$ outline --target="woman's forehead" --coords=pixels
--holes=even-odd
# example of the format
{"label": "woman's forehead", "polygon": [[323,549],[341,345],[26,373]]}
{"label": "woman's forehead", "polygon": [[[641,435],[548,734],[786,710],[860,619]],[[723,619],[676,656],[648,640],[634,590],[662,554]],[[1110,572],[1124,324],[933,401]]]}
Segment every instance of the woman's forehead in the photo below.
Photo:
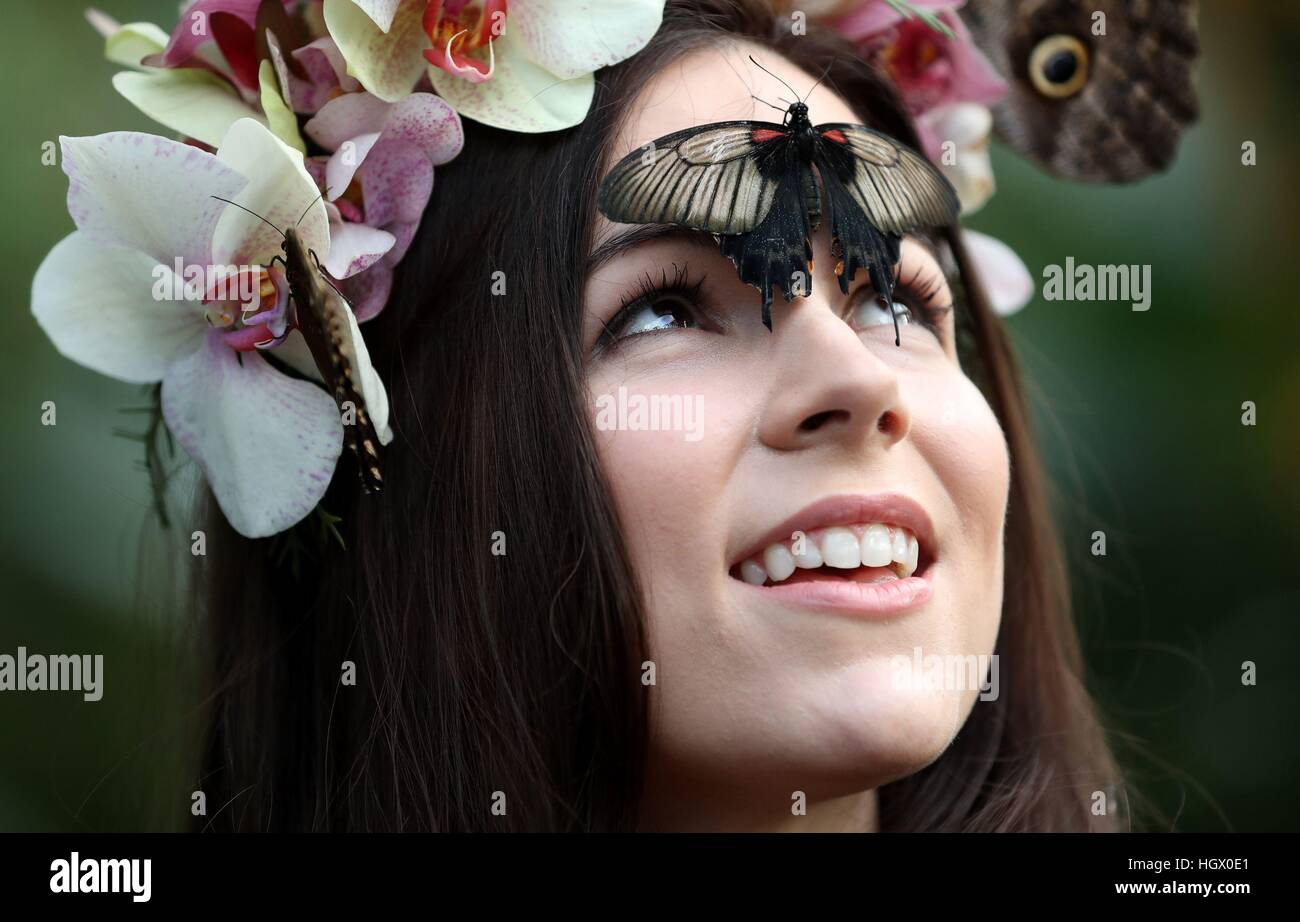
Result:
{"label": "woman's forehead", "polygon": [[[844,100],[825,84],[814,87],[819,75],[810,74],[773,50],[740,40],[729,40],[688,53],[650,79],[629,108],[628,115],[607,160],[607,168],[632,151],[674,131],[715,122],[743,119],[780,123],[792,97],[791,88],[806,99],[812,123],[861,121]],[[749,54],[774,75],[769,75],[749,60]],[[779,111],[751,98],[755,95],[778,107]]]}

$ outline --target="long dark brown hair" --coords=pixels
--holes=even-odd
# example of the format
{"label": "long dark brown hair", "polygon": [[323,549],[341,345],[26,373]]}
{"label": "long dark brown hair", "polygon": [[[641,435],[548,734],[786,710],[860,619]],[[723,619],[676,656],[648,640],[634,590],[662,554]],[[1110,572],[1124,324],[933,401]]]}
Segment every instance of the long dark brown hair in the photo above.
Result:
{"label": "long dark brown hair", "polygon": [[[211,811],[195,820],[202,829],[437,830],[611,830],[636,828],[646,753],[649,690],[639,680],[648,652],[640,594],[596,455],[585,403],[579,309],[603,160],[632,100],[649,78],[691,50],[734,38],[749,39],[823,78],[870,123],[916,147],[916,134],[887,81],[838,37],[815,29],[799,36],[764,3],[745,0],[669,0],[661,28],[645,50],[598,75],[594,101],[585,122],[567,131],[525,136],[467,121],[464,153],[438,171],[435,192],[383,313],[365,329],[373,361],[389,388],[396,438],[386,453],[384,493],[360,498],[352,464],[345,458],[322,504],[341,522],[346,549],[314,547],[295,578],[272,540],[248,540],[234,533],[208,498],[209,557],[201,597],[208,690],[201,783]],[[964,367],[982,390],[1006,433],[1013,465],[1005,550],[1008,567],[1000,635],[1001,695],[978,704],[950,748],[927,769],[879,790],[879,821],[885,830],[1084,830],[1117,826],[1116,777],[1081,671],[1065,576],[1011,348],[976,279],[954,227],[942,234],[957,269]],[[1106,815],[1094,816],[1095,790],[1106,798]],[[351,663],[356,684],[341,681]]]}

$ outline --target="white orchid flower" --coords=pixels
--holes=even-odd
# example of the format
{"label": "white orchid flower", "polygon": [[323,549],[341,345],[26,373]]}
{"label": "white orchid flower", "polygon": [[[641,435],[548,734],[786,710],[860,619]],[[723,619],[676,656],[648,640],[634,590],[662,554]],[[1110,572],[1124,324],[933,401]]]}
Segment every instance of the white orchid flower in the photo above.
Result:
{"label": "white orchid flower", "polygon": [[963,238],[977,274],[984,287],[993,311],[1000,316],[1008,316],[1019,311],[1032,300],[1035,290],[1034,280],[1023,262],[1009,245],[993,237],[968,229],[963,229]]}
{"label": "white orchid flower", "polygon": [[146,59],[159,63],[168,45],[169,35],[156,25],[144,22],[121,25],[98,10],[91,9],[87,14],[88,21],[106,38],[105,54],[110,61],[132,68],[115,75],[112,80],[115,89],[147,116],[182,135],[216,147],[232,124],[241,118],[266,119],[254,101],[245,97],[223,71],[223,65],[219,58],[209,62],[211,68],[153,66],[142,63]]}
{"label": "white orchid flower", "polygon": [[324,17],[329,32],[348,63],[349,72],[371,93],[390,103],[409,95],[426,72],[436,92],[464,116],[499,128],[524,132],[554,131],[578,124],[586,116],[594,91],[593,71],[628,58],[646,45],[661,24],[664,0],[504,0],[324,0]]}
{"label": "white orchid flower", "polygon": [[[993,124],[991,111],[985,106],[969,102],[958,102],[927,111],[918,118],[918,128],[940,141],[941,151],[936,163],[957,192],[964,216],[978,211],[992,196],[996,189],[989,149],[989,141]],[[951,143],[951,156],[946,148]]]}
{"label": "white orchid flower", "polygon": [[[269,267],[282,248],[281,229],[295,224],[306,245],[324,261],[330,245],[326,208],[299,155],[257,121],[241,118],[226,133],[215,156],[192,146],[143,133],[117,132],[82,138],[61,137],[64,170],[70,180],[67,206],[78,228],[49,252],[33,281],[32,312],[61,354],[96,371],[127,382],[161,382],[162,408],[167,427],[202,469],[224,514],[239,533],[256,539],[286,529],[309,514],[327,489],[343,445],[343,421],[334,399],[323,389],[301,333],[283,328],[284,277]],[[228,300],[166,294],[184,290],[195,266],[207,271],[231,265],[259,276],[258,301],[237,312]],[[349,311],[363,394],[382,443],[391,441],[386,398]],[[275,368],[258,347],[270,345],[276,357],[315,381],[291,377]],[[264,216],[271,225],[213,196],[229,199]]]}

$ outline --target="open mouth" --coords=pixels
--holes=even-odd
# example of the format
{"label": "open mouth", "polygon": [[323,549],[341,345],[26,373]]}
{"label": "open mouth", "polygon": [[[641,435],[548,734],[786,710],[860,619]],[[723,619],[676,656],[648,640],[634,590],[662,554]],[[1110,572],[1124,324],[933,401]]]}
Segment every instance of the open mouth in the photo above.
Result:
{"label": "open mouth", "polygon": [[932,554],[921,543],[915,533],[903,525],[881,522],[863,522],[795,532],[790,538],[772,543],[738,561],[729,571],[732,577],[755,586],[773,586],[828,580],[874,583],[896,582],[914,576],[923,578],[932,561]]}

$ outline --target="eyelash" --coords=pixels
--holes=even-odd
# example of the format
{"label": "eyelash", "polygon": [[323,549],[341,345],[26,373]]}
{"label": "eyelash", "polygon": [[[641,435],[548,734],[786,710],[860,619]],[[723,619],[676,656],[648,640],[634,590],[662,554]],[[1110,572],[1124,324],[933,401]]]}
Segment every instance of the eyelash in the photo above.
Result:
{"label": "eyelash", "polygon": [[[698,305],[706,277],[691,282],[688,265],[673,263],[674,273],[670,282],[665,268],[661,272],[661,279],[656,283],[648,272],[639,280],[636,288],[621,297],[619,307],[612,318],[605,324],[597,342],[597,349],[612,349],[621,341],[659,331],[646,331],[625,337],[619,335],[638,311],[666,297],[676,297],[693,306],[697,322],[700,312]],[[952,309],[952,304],[931,307],[930,303],[945,283],[941,272],[918,266],[910,278],[903,281],[901,264],[894,276],[894,300],[902,304],[914,316],[919,315],[921,324],[939,336],[942,315]],[[869,283],[853,292],[850,297],[855,300],[874,294]],[[852,306],[856,308],[858,301],[853,301]]]}
{"label": "eyelash", "polygon": [[674,272],[670,282],[666,269],[661,269],[661,276],[657,284],[648,271],[638,282],[636,288],[621,297],[619,307],[612,318],[605,324],[597,343],[597,349],[613,348],[620,341],[647,334],[640,333],[627,337],[618,336],[639,310],[654,304],[657,299],[676,297],[691,305],[698,321],[700,297],[707,275],[695,281],[690,281],[688,265],[673,263]]}
{"label": "eyelash", "polygon": [[[902,303],[914,317],[919,314],[920,323],[937,336],[941,335],[941,317],[952,309],[953,305],[931,305],[932,301],[946,283],[941,271],[923,266],[917,266],[910,279],[902,280],[902,264],[894,275],[894,301]],[[852,300],[869,294],[874,297],[874,291],[869,282],[849,295]],[[856,307],[858,302],[851,300],[852,306]]]}

